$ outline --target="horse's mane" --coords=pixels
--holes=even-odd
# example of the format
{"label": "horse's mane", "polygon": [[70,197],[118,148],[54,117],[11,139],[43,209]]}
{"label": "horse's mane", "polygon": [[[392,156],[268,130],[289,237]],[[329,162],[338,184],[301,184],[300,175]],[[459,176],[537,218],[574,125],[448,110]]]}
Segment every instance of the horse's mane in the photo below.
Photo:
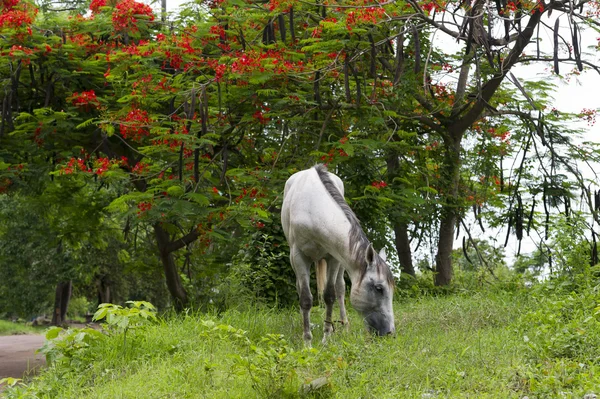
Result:
{"label": "horse's mane", "polygon": [[[349,246],[352,256],[356,261],[360,262],[361,268],[360,283],[366,274],[367,262],[364,261],[366,252],[370,243],[364,232],[356,215],[348,205],[343,196],[329,175],[326,167],[321,164],[316,164],[314,168],[326,190],[342,210],[351,225],[349,237]],[[394,286],[394,279],[389,267],[383,268],[380,262],[377,262],[378,272],[384,272],[392,287]]]}

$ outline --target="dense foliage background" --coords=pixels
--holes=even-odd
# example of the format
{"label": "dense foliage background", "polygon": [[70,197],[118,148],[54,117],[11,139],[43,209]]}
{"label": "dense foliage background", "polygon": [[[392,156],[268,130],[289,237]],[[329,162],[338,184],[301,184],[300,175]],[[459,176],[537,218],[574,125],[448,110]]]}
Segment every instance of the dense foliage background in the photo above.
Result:
{"label": "dense foliage background", "polygon": [[[0,5],[1,86],[2,120],[0,126],[0,316],[28,317],[50,312],[56,325],[65,319],[70,296],[79,297],[79,308],[91,312],[98,303],[145,298],[161,308],[224,308],[247,299],[287,305],[295,301],[294,283],[278,215],[284,183],[292,173],[321,161],[346,182],[346,196],[375,246],[391,249],[395,271],[404,271],[403,287],[417,284],[410,277],[420,273],[437,286],[449,285],[455,270],[486,270],[485,280],[504,267],[503,253],[478,237],[489,228],[499,228],[520,240],[527,235],[538,237],[538,253],[518,262],[518,272],[568,272],[597,262],[598,193],[582,169],[599,159],[596,144],[584,142],[569,122],[584,119],[594,123],[595,109],[569,115],[549,106],[553,79],[559,79],[559,64],[576,68],[562,77],[595,67],[597,43],[584,52],[580,34],[588,26],[597,30],[598,4],[586,1],[481,2],[393,1],[300,2],[219,0],[189,2],[172,16],[135,0],[55,3],[5,0]],[[553,71],[539,80],[520,81],[509,73],[518,63],[546,61]],[[537,44],[549,30],[556,40],[552,54],[545,54]],[[426,246],[433,256],[413,260],[414,250]],[[463,255],[453,253],[455,238],[463,236]],[[554,26],[540,22],[553,11]],[[444,46],[441,35],[457,45]],[[577,266],[567,260],[577,252]],[[563,231],[573,231],[566,244]]]}

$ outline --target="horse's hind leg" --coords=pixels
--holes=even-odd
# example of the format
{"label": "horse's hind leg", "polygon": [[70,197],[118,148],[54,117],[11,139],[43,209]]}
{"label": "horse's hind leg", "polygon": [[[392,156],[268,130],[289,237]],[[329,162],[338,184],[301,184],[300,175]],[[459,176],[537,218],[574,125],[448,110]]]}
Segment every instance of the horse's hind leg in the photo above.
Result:
{"label": "horse's hind leg", "polygon": [[344,269],[341,267],[339,267],[335,282],[335,287],[336,297],[339,305],[340,311],[340,320],[343,325],[347,328],[349,324],[346,311],[345,304],[345,290]]}
{"label": "horse's hind leg", "polygon": [[326,307],[326,314],[323,329],[324,333],[322,343],[326,343],[327,338],[334,330],[332,317],[333,307],[336,297],[336,280],[339,270],[342,270],[338,261],[331,257],[327,257],[327,280],[326,282],[323,296]]}
{"label": "horse's hind leg", "polygon": [[312,335],[310,329],[310,313],[312,306],[312,295],[310,289],[310,268],[312,261],[298,250],[291,247],[290,254],[290,260],[296,276],[296,286],[299,297],[300,308],[303,319],[303,338],[306,346],[311,347]]}

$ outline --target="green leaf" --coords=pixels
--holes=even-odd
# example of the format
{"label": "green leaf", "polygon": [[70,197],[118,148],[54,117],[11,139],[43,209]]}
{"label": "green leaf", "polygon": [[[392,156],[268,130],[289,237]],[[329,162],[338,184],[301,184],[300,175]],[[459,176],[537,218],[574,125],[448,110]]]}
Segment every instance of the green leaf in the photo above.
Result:
{"label": "green leaf", "polygon": [[114,125],[110,123],[102,125],[103,130],[106,132],[109,137],[113,135],[115,131]]}
{"label": "green leaf", "polygon": [[89,126],[94,123],[95,118],[90,118],[92,119],[89,119],[76,126],[76,129],[81,129]]}
{"label": "green leaf", "polygon": [[54,326],[54,327],[49,328],[47,332],[46,333],[45,338],[48,340],[52,340],[58,337],[58,336],[63,330],[63,328]]}
{"label": "green leaf", "polygon": [[181,186],[177,185],[178,186],[172,186],[167,189],[167,193],[169,196],[178,198],[184,194],[184,190]]}
{"label": "green leaf", "polygon": [[203,206],[209,206],[210,204],[209,198],[205,196],[205,195],[197,193],[188,193],[184,195],[184,198],[188,199],[197,204]]}
{"label": "green leaf", "polygon": [[94,315],[92,320],[97,321],[101,320],[105,318],[108,312],[108,309],[106,308],[100,308],[100,309],[96,311]]}

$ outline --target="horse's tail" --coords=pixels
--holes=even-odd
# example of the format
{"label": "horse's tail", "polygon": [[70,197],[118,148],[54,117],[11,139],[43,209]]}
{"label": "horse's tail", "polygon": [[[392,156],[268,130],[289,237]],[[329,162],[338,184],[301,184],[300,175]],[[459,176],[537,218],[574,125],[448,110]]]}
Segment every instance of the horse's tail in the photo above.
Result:
{"label": "horse's tail", "polygon": [[323,298],[325,287],[327,276],[327,263],[324,258],[316,262],[316,273],[317,293],[319,301],[322,307],[323,302]]}

